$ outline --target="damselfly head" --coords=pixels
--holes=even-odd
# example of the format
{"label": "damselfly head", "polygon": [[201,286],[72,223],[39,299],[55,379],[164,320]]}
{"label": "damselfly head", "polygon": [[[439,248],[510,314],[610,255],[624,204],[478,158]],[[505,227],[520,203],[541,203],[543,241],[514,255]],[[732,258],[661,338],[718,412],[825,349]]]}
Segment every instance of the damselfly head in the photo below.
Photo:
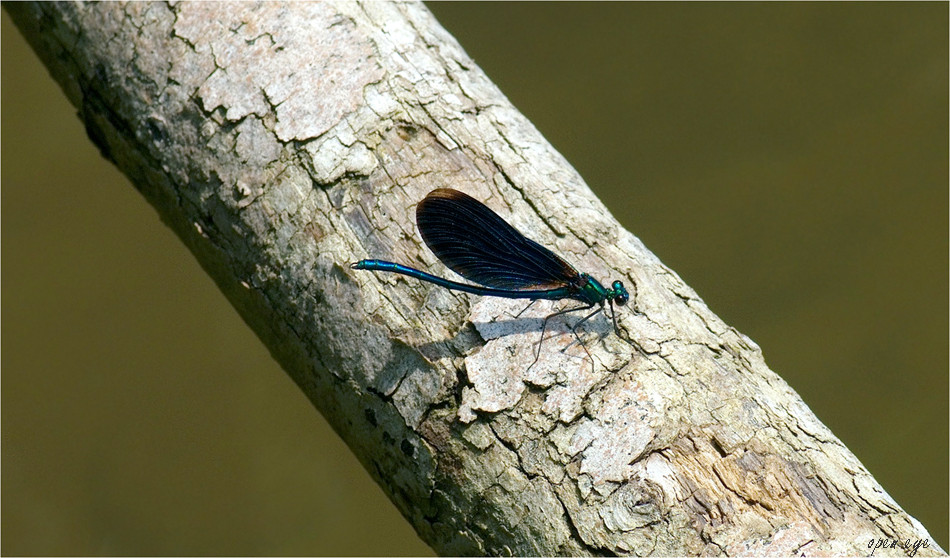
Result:
{"label": "damselfly head", "polygon": [[621,281],[615,280],[612,284],[612,300],[619,306],[623,306],[629,301],[629,294]]}

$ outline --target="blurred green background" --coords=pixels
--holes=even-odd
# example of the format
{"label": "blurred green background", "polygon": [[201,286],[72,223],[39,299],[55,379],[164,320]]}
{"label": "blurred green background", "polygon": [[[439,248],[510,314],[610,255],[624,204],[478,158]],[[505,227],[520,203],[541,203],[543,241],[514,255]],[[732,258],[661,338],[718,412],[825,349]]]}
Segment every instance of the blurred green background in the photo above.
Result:
{"label": "blurred green background", "polygon": [[[699,293],[715,313],[760,344],[768,362],[866,466],[889,493],[948,548],[948,116],[948,3],[508,4],[437,3],[429,8],[511,100],[571,162],[619,220]],[[382,555],[431,554],[410,528],[145,201],[89,142],[72,108],[4,13],[2,17],[2,454],[2,554],[273,554]]]}

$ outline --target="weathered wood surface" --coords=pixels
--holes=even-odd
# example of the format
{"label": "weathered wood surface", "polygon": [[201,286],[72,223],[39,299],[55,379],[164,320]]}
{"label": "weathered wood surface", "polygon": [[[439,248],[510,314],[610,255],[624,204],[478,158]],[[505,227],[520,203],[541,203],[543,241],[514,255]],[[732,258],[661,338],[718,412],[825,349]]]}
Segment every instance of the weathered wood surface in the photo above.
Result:
{"label": "weathered wood surface", "polygon": [[[421,4],[345,3],[9,4],[5,6],[83,117],[91,137],[132,181],[178,234],[279,361],[341,435],[427,543],[443,554],[870,554],[873,542],[932,540],[922,525],[904,512],[786,384],[766,366],[756,344],[715,317],[690,288],[614,220],[569,165],[511,105]],[[520,229],[603,281],[621,278],[631,290],[631,304],[618,314],[625,335],[614,335],[608,318],[594,319],[584,333],[596,366],[565,332],[546,341],[537,365],[530,367],[547,302],[514,319],[524,303],[471,297],[402,278],[349,270],[346,263],[375,256],[435,270],[443,268],[421,244],[413,219],[414,204],[433,187],[459,188],[482,200]],[[913,553],[895,547],[875,550],[875,555]],[[933,542],[920,555],[942,554]]]}

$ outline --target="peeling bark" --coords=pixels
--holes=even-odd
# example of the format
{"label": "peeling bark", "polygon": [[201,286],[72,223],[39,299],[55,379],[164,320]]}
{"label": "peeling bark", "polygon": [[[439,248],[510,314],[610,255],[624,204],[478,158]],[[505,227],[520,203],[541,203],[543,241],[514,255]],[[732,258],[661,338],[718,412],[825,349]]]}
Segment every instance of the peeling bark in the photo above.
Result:
{"label": "peeling bark", "polygon": [[[4,4],[79,112],[94,142],[133,182],[189,248],[281,364],[340,434],[426,542],[442,554],[783,554],[868,555],[877,541],[929,541],[919,555],[943,555],[921,524],[905,513],[787,385],[767,367],[756,344],[717,318],[688,286],[611,217],[572,168],[508,102],[421,4],[345,3]],[[548,303],[540,303],[516,319],[523,302],[472,297],[403,278],[349,270],[347,263],[370,256],[438,270],[441,264],[422,246],[413,221],[414,204],[433,187],[462,189],[491,206],[518,228],[605,282],[620,277],[631,289],[631,304],[617,313],[624,335],[613,335],[610,319],[594,318],[583,333],[595,366],[561,323],[545,342],[538,362],[530,367]],[[874,555],[914,554],[915,549],[891,546]]]}

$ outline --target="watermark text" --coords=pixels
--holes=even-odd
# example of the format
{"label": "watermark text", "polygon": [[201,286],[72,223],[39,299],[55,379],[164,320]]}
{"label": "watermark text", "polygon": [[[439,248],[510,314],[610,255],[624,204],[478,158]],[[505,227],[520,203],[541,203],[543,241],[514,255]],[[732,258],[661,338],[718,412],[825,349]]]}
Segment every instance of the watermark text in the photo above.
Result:
{"label": "watermark text", "polygon": [[910,552],[909,556],[914,557],[920,548],[929,548],[929,539],[907,539],[903,541],[896,539],[878,538],[880,539],[871,539],[868,544],[868,547],[871,551],[870,556],[873,556],[875,551],[879,549],[889,549],[900,548]]}

